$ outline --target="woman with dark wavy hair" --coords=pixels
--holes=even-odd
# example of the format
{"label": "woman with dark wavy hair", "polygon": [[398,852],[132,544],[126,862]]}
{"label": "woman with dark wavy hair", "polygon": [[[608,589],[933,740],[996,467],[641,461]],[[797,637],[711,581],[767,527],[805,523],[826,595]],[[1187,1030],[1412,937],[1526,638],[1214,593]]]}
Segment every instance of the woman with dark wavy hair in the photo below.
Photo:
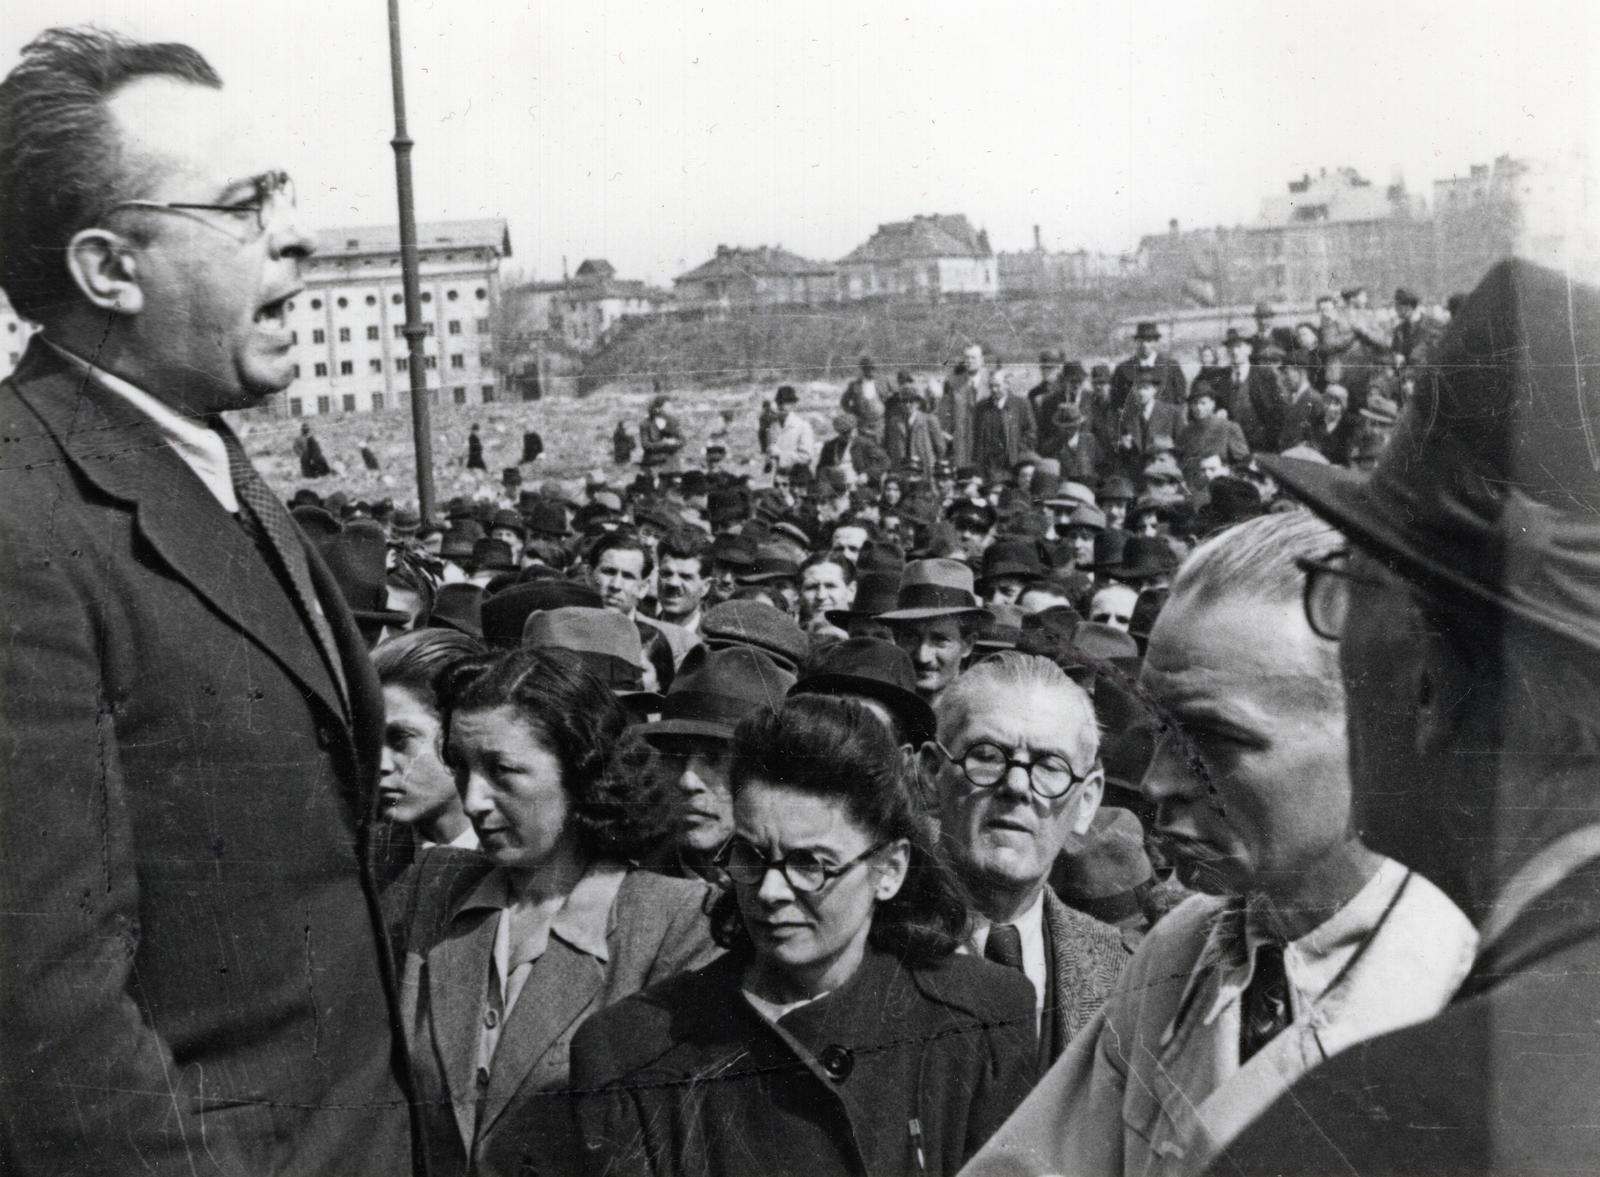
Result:
{"label": "woman with dark wavy hair", "polygon": [[723,861],[731,884],[712,912],[715,935],[730,952],[710,965],[646,990],[590,1019],[573,1042],[572,1060],[578,1122],[589,1173],[654,1175],[954,1173],[1007,1117],[1032,1086],[1036,1071],[1033,989],[1020,973],[956,952],[967,909],[954,879],[933,854],[902,778],[903,757],[880,721],[855,700],[803,694],[745,720],[735,732],[730,778],[735,827]]}
{"label": "woman with dark wavy hair", "polygon": [[659,839],[669,818],[665,795],[651,773],[618,770],[629,754],[628,717],[610,690],[569,651],[538,648],[456,666],[438,684],[443,752],[481,846],[481,854],[444,847],[427,851],[384,897],[401,957],[401,1005],[431,1174],[569,1172],[577,1163],[572,1113],[565,1100],[570,1039],[585,1018],[650,984],[715,957],[705,912],[710,893],[706,885],[634,869],[632,864]]}

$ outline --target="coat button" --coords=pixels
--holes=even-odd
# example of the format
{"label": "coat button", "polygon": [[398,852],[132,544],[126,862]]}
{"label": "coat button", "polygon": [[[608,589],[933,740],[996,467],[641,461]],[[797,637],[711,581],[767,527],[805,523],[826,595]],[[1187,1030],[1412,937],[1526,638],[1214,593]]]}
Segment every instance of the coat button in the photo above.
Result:
{"label": "coat button", "polygon": [[333,744],[333,732],[325,725],[318,724],[315,734],[317,744],[321,749],[326,750]]}
{"label": "coat button", "polygon": [[492,1008],[487,1008],[484,1014],[484,1023],[487,1028],[491,1029],[495,1028],[499,1021],[499,1016],[497,1011]]}
{"label": "coat button", "polygon": [[836,1082],[843,1082],[852,1072],[854,1064],[853,1054],[848,1048],[835,1044],[828,1047],[820,1054],[819,1061],[825,1072]]}
{"label": "coat button", "polygon": [[487,1087],[490,1080],[490,1071],[485,1067],[478,1067],[476,1074],[476,1082],[479,1087]]}

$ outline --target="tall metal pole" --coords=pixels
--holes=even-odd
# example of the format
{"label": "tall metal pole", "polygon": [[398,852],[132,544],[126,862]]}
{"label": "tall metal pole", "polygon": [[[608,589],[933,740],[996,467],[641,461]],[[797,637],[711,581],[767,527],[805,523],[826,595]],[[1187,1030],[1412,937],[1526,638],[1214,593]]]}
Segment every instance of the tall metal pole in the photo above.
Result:
{"label": "tall metal pole", "polygon": [[407,343],[419,510],[424,520],[433,520],[435,508],[430,401],[428,392],[424,342],[427,333],[421,315],[419,261],[410,157],[413,143],[407,131],[398,0],[388,0],[388,11],[395,131],[391,144],[395,154],[405,323],[403,330]]}

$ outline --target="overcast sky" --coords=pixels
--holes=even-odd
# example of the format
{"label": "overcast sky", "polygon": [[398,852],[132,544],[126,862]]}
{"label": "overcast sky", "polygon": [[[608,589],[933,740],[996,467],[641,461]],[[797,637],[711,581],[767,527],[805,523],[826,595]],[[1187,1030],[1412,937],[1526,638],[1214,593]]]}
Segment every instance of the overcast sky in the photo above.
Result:
{"label": "overcast sky", "polygon": [[[665,283],[718,245],[779,244],[813,258],[838,259],[884,222],[923,212],[965,212],[1001,251],[1028,248],[1038,223],[1047,248],[1121,251],[1177,217],[1184,227],[1251,222],[1262,198],[1303,172],[1351,164],[1381,185],[1401,174],[1413,191],[1505,152],[1555,159],[1582,147],[1600,154],[1600,3],[1539,0],[1326,0],[1320,3],[962,2],[590,0],[562,4],[509,0],[401,0],[420,219],[504,216],[510,224],[516,270],[550,279],[587,257],[608,257],[623,275]],[[9,69],[28,37],[50,24],[93,22],[148,38],[185,40],[208,56],[230,86],[246,90],[287,139],[306,217],[315,226],[393,222],[395,215],[385,0],[0,0],[0,69]]]}

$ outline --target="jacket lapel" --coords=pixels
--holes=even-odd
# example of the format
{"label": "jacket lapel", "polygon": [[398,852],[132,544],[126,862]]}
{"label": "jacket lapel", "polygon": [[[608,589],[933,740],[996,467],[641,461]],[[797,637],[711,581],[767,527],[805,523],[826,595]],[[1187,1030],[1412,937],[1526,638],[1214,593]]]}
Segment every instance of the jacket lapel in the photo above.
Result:
{"label": "jacket lapel", "polygon": [[165,563],[210,605],[248,635],[338,716],[345,716],[343,701],[296,609],[237,521],[230,517],[193,472],[167,445],[152,421],[91,378],[77,374],[45,346],[35,344],[12,382],[16,391],[61,445],[76,470],[104,494],[135,505],[137,529]]}
{"label": "jacket lapel", "polygon": [[531,1081],[537,1090],[545,1077],[558,1081],[567,1071],[567,1060],[554,1048],[576,1021],[590,1011],[604,984],[604,972],[600,961],[552,936],[544,953],[533,962],[530,974],[507,1020],[496,1051],[479,1136],[488,1132],[521,1086]]}
{"label": "jacket lapel", "polygon": [[434,1049],[442,1065],[458,1129],[468,1156],[472,1153],[478,1095],[476,1075],[481,1023],[486,1000],[496,925],[496,911],[485,909],[461,918],[461,926],[439,942],[429,953],[429,999]]}

